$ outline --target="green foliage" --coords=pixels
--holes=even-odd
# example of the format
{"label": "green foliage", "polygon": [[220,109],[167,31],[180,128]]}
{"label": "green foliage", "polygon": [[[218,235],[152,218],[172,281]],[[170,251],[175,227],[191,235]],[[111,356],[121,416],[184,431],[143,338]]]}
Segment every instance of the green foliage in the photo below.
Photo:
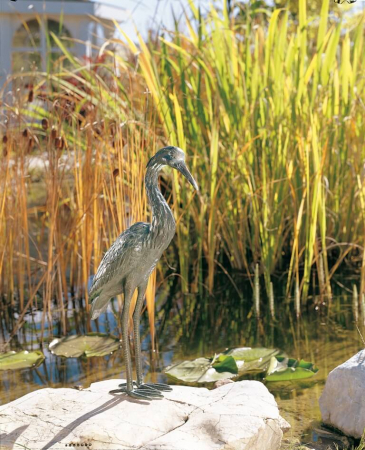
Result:
{"label": "green foliage", "polygon": [[312,363],[297,360],[277,355],[279,351],[275,349],[259,348],[234,348],[226,351],[211,358],[201,358],[191,361],[185,361],[168,367],[165,371],[167,375],[187,383],[201,383],[214,382],[222,379],[251,374],[266,372],[265,380],[270,381],[285,381],[305,379],[311,377],[317,373],[318,369],[314,368]]}
{"label": "green foliage", "polygon": [[239,373],[238,372],[238,367],[235,358],[231,356],[227,355],[219,355],[212,363],[212,367],[218,372],[229,372],[235,374]]}
{"label": "green foliage", "polygon": [[280,352],[276,349],[258,348],[242,347],[244,348],[236,348],[227,350],[222,354],[225,355],[232,356],[235,360],[239,366],[240,373],[257,372],[261,372],[266,369],[268,365],[272,358]]}
{"label": "green foliage", "polygon": [[[120,52],[111,52],[109,45],[102,48],[97,59],[86,64],[76,58],[56,36],[51,35],[68,64],[45,74],[38,74],[32,93],[15,92],[12,105],[4,104],[4,112],[9,118],[6,134],[0,144],[4,157],[0,170],[0,256],[1,290],[11,299],[18,279],[21,309],[19,325],[32,300],[24,302],[24,291],[34,296],[43,286],[48,307],[52,295],[56,295],[61,308],[68,288],[65,275],[70,267],[71,281],[76,290],[86,285],[92,265],[100,261],[103,251],[129,222],[148,218],[145,198],[141,192],[146,160],[156,148],[168,144],[184,147],[194,177],[199,181],[200,193],[195,193],[173,172],[165,171],[164,184],[177,220],[176,252],[182,292],[214,293],[215,274],[220,270],[230,277],[231,269],[253,275],[252,267],[258,264],[268,293],[273,273],[288,272],[286,295],[291,297],[297,283],[303,303],[307,301],[314,270],[318,275],[319,293],[331,297],[331,278],[345,258],[352,258],[354,249],[365,248],[365,181],[363,173],[365,123],[362,101],[365,89],[364,14],[347,19],[339,14],[335,21],[329,13],[330,0],[323,0],[318,20],[312,20],[307,0],[299,0],[296,20],[284,9],[259,7],[236,19],[223,0],[221,9],[212,6],[205,17],[192,1],[185,22],[187,32],[180,32],[178,26],[155,39],[134,43],[120,30],[122,38],[110,41]],[[43,154],[46,147],[48,168],[46,172],[47,200],[36,212],[48,226],[47,259],[43,261],[41,248],[30,258],[29,222],[27,153],[33,145]],[[182,312],[189,318],[196,305],[187,297]],[[66,178],[61,155],[75,162]],[[365,290],[365,263],[361,267],[361,295]],[[13,185],[13,172],[20,174],[17,186]],[[51,126],[46,130],[41,122],[47,119]],[[127,221],[125,211],[133,209]],[[153,301],[149,301],[149,311],[153,311]],[[67,328],[63,313],[63,332]],[[36,282],[32,275],[40,274]]]}
{"label": "green foliage", "polygon": [[229,378],[235,376],[236,371],[230,371],[231,367],[230,361],[227,368],[222,362],[219,366],[217,371],[212,365],[212,359],[204,358],[199,358],[192,361],[185,361],[168,367],[165,371],[166,374],[171,377],[182,381],[186,383],[207,383]]}
{"label": "green foliage", "polygon": [[190,383],[214,382],[222,379],[231,378],[238,375],[261,372],[267,368],[271,357],[279,352],[275,349],[257,348],[234,348],[226,351],[211,358],[201,358],[191,361],[186,361],[168,367],[165,371],[166,374],[174,378]]}
{"label": "green foliage", "polygon": [[271,359],[270,364],[265,377],[266,381],[287,381],[303,379],[309,378],[313,376],[317,373],[319,369],[315,368],[313,364],[302,360],[299,361],[291,358],[277,356],[272,358]]}
{"label": "green foliage", "polygon": [[[275,6],[278,8],[287,8],[292,15],[297,16],[299,12],[299,2],[296,0],[275,0]],[[315,0],[307,2],[307,8],[310,15],[318,15],[320,14],[323,2],[322,0]]]}
{"label": "green foliage", "polygon": [[[356,184],[356,175],[360,169],[356,155],[364,153],[361,140],[364,124],[357,99],[363,94],[365,84],[361,74],[364,68],[358,57],[363,48],[363,16],[358,16],[356,25],[350,31],[344,21],[329,23],[329,0],[322,3],[319,21],[309,21],[306,0],[299,0],[298,5],[298,23],[292,21],[287,11],[278,8],[269,13],[269,27],[247,14],[244,26],[235,24],[235,17],[230,17],[225,5],[221,14],[212,7],[204,20],[191,2],[192,21],[186,19],[189,35],[184,35],[177,30],[171,34],[171,39],[160,38],[160,44],[140,42],[139,62],[142,76],[151,93],[166,138],[171,144],[186,145],[203,195],[191,201],[191,192],[174,182],[173,193],[177,205],[189,203],[176,231],[183,285],[198,290],[199,271],[189,272],[189,267],[202,267],[197,255],[203,255],[208,269],[207,284],[209,291],[213,292],[216,269],[224,263],[234,269],[250,272],[251,259],[260,263],[268,293],[272,272],[288,267],[287,295],[292,294],[295,277],[299,281],[299,266],[305,267],[300,286],[303,302],[307,300],[313,265],[319,265],[319,254],[323,260],[324,279],[320,291],[331,296],[330,280],[332,275],[328,253],[329,237],[337,242],[362,242],[362,235],[355,230],[363,228],[363,220],[352,209],[362,210],[361,203],[354,197],[359,188]],[[335,243],[329,247],[340,252],[339,264],[346,255]],[[195,252],[187,251],[192,241],[197,243]],[[194,225],[192,229],[187,223],[190,218]],[[137,47],[130,45],[131,50],[136,53]],[[177,218],[182,214],[175,208]],[[334,270],[339,266],[332,260]]]}

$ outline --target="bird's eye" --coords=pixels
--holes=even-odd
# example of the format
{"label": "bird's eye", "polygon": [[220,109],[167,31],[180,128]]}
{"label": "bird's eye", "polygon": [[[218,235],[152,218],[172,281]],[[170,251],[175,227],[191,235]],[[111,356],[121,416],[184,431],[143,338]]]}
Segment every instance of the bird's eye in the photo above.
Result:
{"label": "bird's eye", "polygon": [[172,155],[168,154],[166,155],[165,156],[165,160],[169,161],[173,159]]}

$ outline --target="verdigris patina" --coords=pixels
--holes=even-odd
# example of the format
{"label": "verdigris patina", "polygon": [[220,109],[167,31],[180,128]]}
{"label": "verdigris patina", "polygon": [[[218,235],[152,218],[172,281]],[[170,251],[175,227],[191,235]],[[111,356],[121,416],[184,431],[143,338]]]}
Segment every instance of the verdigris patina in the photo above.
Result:
{"label": "verdigris patina", "polygon": [[[159,150],[148,162],[145,180],[146,191],[153,215],[151,224],[140,222],[134,224],[120,235],[105,254],[99,266],[89,293],[92,302],[91,318],[96,319],[101,313],[105,311],[111,298],[119,294],[124,294],[124,303],[122,315],[122,343],[126,367],[126,383],[120,386],[119,391],[127,393],[131,397],[146,399],[159,398],[163,397],[160,391],[172,390],[169,385],[158,383],[143,383],[139,326],[141,310],[149,277],[164,251],[170,243],[175,233],[176,226],[173,214],[158,187],[158,175],[163,166],[167,165],[181,172],[195,189],[199,190],[197,184],[186,165],[184,152],[178,147],[169,146]],[[135,289],[139,290],[133,318],[135,351],[136,355],[136,370],[137,378],[135,383],[132,379],[132,366],[128,335],[128,324],[130,304]]]}

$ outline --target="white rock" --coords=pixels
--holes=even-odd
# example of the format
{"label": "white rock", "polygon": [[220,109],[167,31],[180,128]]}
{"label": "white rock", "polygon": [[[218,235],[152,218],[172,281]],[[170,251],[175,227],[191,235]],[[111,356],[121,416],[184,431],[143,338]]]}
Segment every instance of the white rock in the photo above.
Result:
{"label": "white rock", "polygon": [[0,407],[0,420],[1,446],[18,447],[23,446],[33,449],[55,449],[75,447],[79,449],[102,450],[116,449],[165,450],[264,450],[279,449],[283,433],[281,427],[286,428],[288,424],[282,421],[274,398],[262,383],[255,381],[243,381],[226,385],[214,390],[177,386],[173,386],[173,392],[164,393],[164,400],[143,401],[131,399],[122,394],[109,394],[110,390],[118,388],[118,384],[124,380],[108,380],[102,382],[94,383],[88,388],[81,391],[67,388],[38,390],[8,404]]}
{"label": "white rock", "polygon": [[324,390],[319,400],[320,408],[323,422],[341,430],[344,434],[358,438],[362,436],[365,426],[365,350],[362,350],[354,356],[344,363],[337,367],[329,373]]}

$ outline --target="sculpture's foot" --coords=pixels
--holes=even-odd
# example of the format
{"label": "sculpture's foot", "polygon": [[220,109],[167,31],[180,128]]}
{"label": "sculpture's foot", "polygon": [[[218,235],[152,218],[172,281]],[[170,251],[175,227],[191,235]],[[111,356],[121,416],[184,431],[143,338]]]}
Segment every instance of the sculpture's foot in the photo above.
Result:
{"label": "sculpture's foot", "polygon": [[140,386],[146,386],[155,389],[159,391],[171,391],[173,390],[172,387],[167,384],[161,383],[144,383]]}
{"label": "sculpture's foot", "polygon": [[158,399],[162,399],[163,395],[157,390],[153,388],[147,386],[143,384],[138,387],[136,382],[133,381],[133,387],[131,390],[127,388],[127,383],[123,383],[119,385],[120,389],[116,389],[109,392],[112,393],[125,393],[129,396],[138,399],[149,400]]}
{"label": "sculpture's foot", "polygon": [[[172,387],[166,384],[162,383],[143,383],[143,382],[139,384],[133,380],[133,384],[138,387],[137,388],[146,390],[163,391],[172,391]],[[122,383],[118,386],[121,387],[125,387],[127,383]]]}

